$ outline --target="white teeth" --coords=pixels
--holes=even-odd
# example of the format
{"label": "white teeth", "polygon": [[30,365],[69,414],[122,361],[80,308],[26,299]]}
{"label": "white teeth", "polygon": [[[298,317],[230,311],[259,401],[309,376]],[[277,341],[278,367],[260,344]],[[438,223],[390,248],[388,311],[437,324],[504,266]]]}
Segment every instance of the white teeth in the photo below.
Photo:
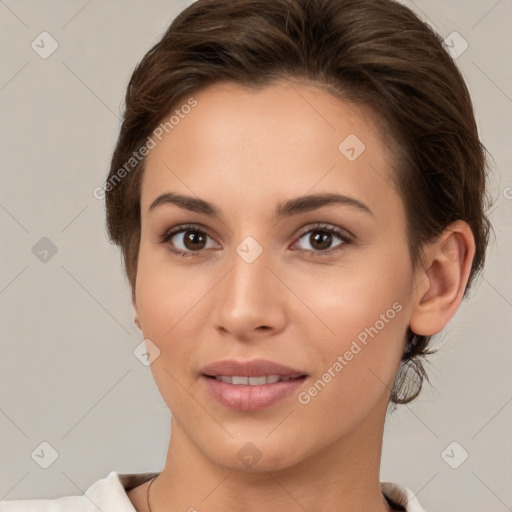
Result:
{"label": "white teeth", "polygon": [[252,377],[242,376],[215,376],[216,380],[235,385],[258,385],[271,384],[275,383],[279,381],[289,381],[291,377],[281,377],[278,375],[269,375],[265,376]]}
{"label": "white teeth", "polygon": [[259,377],[249,377],[248,379],[249,385],[262,385],[267,383],[266,380],[267,382],[266,376],[261,376]]}
{"label": "white teeth", "polygon": [[249,384],[249,377],[243,376],[232,376],[232,384],[237,385],[245,385]]}

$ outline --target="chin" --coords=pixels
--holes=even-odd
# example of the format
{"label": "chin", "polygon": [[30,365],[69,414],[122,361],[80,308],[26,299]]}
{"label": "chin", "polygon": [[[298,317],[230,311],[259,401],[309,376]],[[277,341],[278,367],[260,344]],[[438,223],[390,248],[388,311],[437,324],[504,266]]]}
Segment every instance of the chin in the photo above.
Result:
{"label": "chin", "polygon": [[[212,443],[211,439],[205,440],[208,448],[202,453],[213,462],[230,470],[255,474],[285,470],[298,464],[307,456],[302,450],[298,450],[299,445],[288,437],[288,442],[277,436],[271,440],[267,437],[268,433],[260,437],[254,436],[238,436],[225,443]],[[212,446],[216,447],[212,451]]]}

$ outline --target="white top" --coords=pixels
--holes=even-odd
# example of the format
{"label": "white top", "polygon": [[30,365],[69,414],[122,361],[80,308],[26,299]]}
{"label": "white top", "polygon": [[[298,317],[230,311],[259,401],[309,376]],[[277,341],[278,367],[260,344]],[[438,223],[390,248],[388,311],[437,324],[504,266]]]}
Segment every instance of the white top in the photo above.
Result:
{"label": "white top", "polygon": [[[85,491],[84,495],[63,497],[54,499],[9,500],[0,502],[0,512],[99,512],[136,512],[126,492],[149,480],[159,473],[140,473],[124,474],[112,471],[106,477],[95,482]],[[404,507],[405,512],[425,512],[412,492],[401,485],[389,482],[381,482],[382,493],[395,503]]]}

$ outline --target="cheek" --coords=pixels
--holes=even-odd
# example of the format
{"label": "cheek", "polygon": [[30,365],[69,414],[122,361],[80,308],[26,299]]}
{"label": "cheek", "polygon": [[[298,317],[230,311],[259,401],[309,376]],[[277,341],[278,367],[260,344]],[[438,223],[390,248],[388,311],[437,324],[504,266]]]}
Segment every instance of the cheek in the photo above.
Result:
{"label": "cheek", "polygon": [[[304,324],[304,329],[310,329],[307,338],[312,344],[308,351],[317,371],[314,382],[298,402],[310,405],[312,415],[322,414],[322,410],[332,410],[332,425],[347,423],[346,411],[352,411],[354,421],[370,409],[383,394],[391,390],[404,346],[407,318],[406,300],[408,293],[409,278],[406,259],[399,255],[393,256],[381,254],[379,258],[333,268],[327,267],[324,272],[304,276],[297,284],[297,294],[307,298],[308,308],[316,314],[309,327]],[[401,273],[395,271],[401,268]]]}
{"label": "cheek", "polygon": [[[404,299],[407,294],[409,278],[405,261],[400,261],[400,254],[394,258],[381,252],[380,256],[354,254],[335,265],[306,269],[296,268],[284,278],[303,303],[302,309],[306,312],[300,323],[309,319],[311,340],[318,340],[317,349],[331,353],[349,346],[351,341],[359,336],[362,343],[370,336],[368,330],[375,334],[375,326],[381,338],[394,338],[394,334],[402,331],[404,313],[399,314],[404,308]],[[317,330],[317,337],[313,336],[313,327]]]}
{"label": "cheek", "polygon": [[194,276],[191,270],[184,267],[173,265],[155,251],[145,250],[141,247],[136,287],[136,302],[144,336],[158,347],[160,354],[151,365],[152,372],[163,397],[172,402],[178,394],[179,382],[183,381],[185,371],[190,369],[183,363],[193,361],[194,349],[198,346],[195,342],[201,335],[201,330],[205,324],[204,319],[200,318],[202,299],[214,283],[208,284],[209,275]]}
{"label": "cheek", "polygon": [[190,279],[190,275],[179,267],[171,268],[169,263],[155,258],[155,254],[140,248],[136,288],[136,302],[145,340],[148,339],[159,348],[159,355],[150,366],[153,377],[161,395],[169,409],[179,416],[191,408],[190,398],[182,386],[187,386],[184,374],[186,361],[193,361],[195,341],[199,335],[197,311],[194,307],[207,287],[199,285],[198,279]]}
{"label": "cheek", "polygon": [[176,330],[182,331],[186,327],[192,323],[197,316],[197,310],[193,309],[206,294],[213,284],[213,277],[210,273],[199,270],[194,270],[192,266],[180,265],[172,262],[170,257],[165,250],[155,249],[142,244],[139,257],[136,287],[136,301],[140,319],[145,329],[145,334],[151,334],[157,338],[164,339],[171,337]]}
{"label": "cheek", "polygon": [[[341,334],[327,346],[317,348],[317,352],[322,352],[322,361],[310,384],[297,398],[301,408],[304,421],[317,424],[320,419],[325,435],[335,438],[350,432],[374,410],[378,404],[384,408],[392,388],[400,360],[403,343],[402,333],[404,309],[396,302],[388,308],[383,308],[383,321],[380,316],[380,307],[375,310],[379,315],[371,315],[367,310],[358,316],[338,315],[338,321],[335,326]],[[317,442],[314,435],[310,442]]]}

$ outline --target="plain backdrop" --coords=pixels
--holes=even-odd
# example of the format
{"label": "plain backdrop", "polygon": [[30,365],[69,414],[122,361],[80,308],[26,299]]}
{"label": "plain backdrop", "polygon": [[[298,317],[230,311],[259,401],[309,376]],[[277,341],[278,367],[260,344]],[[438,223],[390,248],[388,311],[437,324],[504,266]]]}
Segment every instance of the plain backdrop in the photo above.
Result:
{"label": "plain backdrop", "polygon": [[[103,184],[119,127],[126,85],[136,63],[160,37],[175,16],[189,3],[178,0],[120,1],[100,0],[1,0],[0,5],[0,39],[3,57],[0,72],[1,139],[0,221],[0,499],[52,498],[80,494],[111,470],[122,472],[160,471],[164,465],[169,435],[170,416],[149,371],[134,354],[143,337],[133,324],[130,294],[117,249],[107,241],[103,202],[93,197],[93,190]],[[447,40],[472,94],[481,137],[494,159],[490,188],[496,200],[491,215],[497,237],[489,249],[486,269],[469,297],[435,344],[441,350],[429,360],[432,386],[426,385],[419,399],[387,416],[381,478],[408,486],[427,511],[512,511],[512,346],[510,332],[512,328],[512,218],[511,129],[512,105],[511,38],[512,4],[510,0],[417,0],[405,2]],[[37,456],[43,450],[56,460],[45,470]]]}

